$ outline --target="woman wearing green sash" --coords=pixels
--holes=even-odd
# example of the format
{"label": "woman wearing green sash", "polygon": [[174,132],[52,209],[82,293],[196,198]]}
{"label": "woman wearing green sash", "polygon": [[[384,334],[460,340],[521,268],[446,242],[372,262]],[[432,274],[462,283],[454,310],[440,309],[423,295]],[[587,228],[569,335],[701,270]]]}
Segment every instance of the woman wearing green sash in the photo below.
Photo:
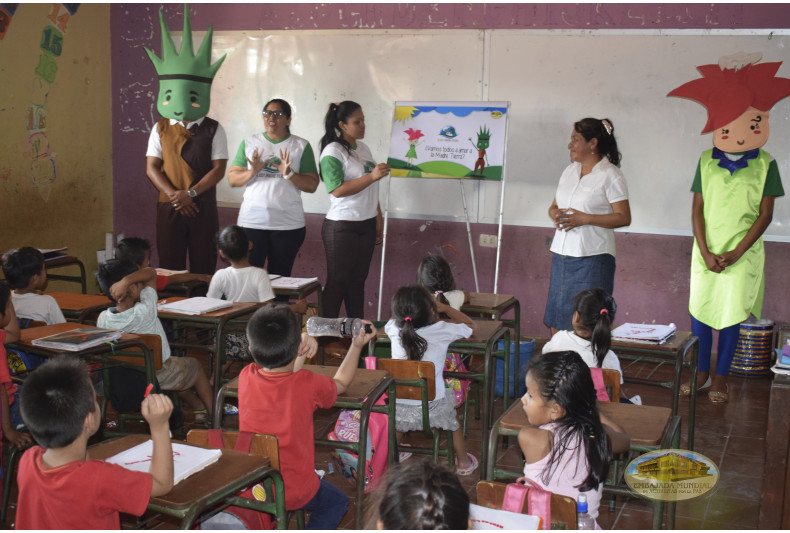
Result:
{"label": "woman wearing green sash", "polygon": [[[704,152],[699,161],[693,185],[692,225],[695,239],[692,252],[689,309],[692,320],[692,333],[699,338],[699,381],[704,383],[700,389],[711,387],[708,396],[711,402],[724,404],[728,399],[727,378],[739,335],[739,325],[751,315],[760,318],[764,289],[764,252],[762,235],[771,223],[775,197],[784,195],[777,163],[762,147],[769,137],[769,111],[778,100],[790,95],[790,80],[773,77],[781,63],[753,64],[761,58],[742,55],[720,59],[719,65],[697,67],[704,77],[682,85],[668,95],[694,99],[708,108],[708,122],[702,133],[713,132],[713,149]],[[712,329],[719,329],[718,360],[714,377],[710,372]],[[691,394],[691,384],[682,384],[681,394]]]}

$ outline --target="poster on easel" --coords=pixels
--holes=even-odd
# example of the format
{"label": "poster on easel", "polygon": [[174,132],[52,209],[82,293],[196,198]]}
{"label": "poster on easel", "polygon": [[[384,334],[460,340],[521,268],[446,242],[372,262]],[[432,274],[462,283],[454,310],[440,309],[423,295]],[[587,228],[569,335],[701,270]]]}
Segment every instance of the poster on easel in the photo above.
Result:
{"label": "poster on easel", "polygon": [[474,179],[501,181],[505,149],[508,102],[396,102],[393,116],[390,149],[387,162],[391,167],[391,175],[395,177]]}

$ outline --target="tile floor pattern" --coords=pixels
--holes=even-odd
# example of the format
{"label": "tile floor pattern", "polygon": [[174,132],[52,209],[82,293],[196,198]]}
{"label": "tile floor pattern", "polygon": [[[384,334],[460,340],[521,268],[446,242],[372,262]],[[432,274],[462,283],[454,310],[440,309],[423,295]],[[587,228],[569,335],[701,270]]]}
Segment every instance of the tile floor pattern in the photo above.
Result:
{"label": "tile floor pattern", "polygon": [[[765,435],[771,379],[748,379],[731,377],[729,386],[730,400],[728,404],[711,404],[704,393],[698,396],[695,450],[713,460],[720,468],[722,473],[717,486],[706,495],[677,504],[675,528],[680,529],[757,529],[765,452]],[[652,529],[652,504],[639,498],[618,497],[611,511],[606,495],[601,506],[598,522],[603,529]],[[622,388],[628,397],[639,393],[645,405],[671,406],[671,392],[664,388],[625,383]],[[353,529],[356,503],[355,488],[336,472],[327,475],[327,479],[346,493],[352,502],[339,529]],[[467,449],[479,458],[484,444],[481,440],[480,422],[471,418],[469,425]],[[497,461],[504,466],[519,467],[522,457],[513,439],[507,449],[499,448]],[[316,433],[325,433],[333,427],[335,413],[332,409],[318,412],[315,421]],[[472,475],[459,478],[469,493],[471,501],[475,501],[475,484],[479,479],[479,470]],[[316,454],[316,468],[327,470],[330,459],[329,448],[319,447]],[[681,399],[682,427],[681,447],[685,446],[687,431],[688,399]],[[651,368],[641,365],[634,365],[624,370],[627,377],[644,377]],[[6,526],[12,524],[17,490],[13,488]],[[671,380],[671,370],[665,366],[654,375],[653,379]],[[421,443],[428,442],[420,435],[410,434],[404,442]],[[172,528],[174,524],[150,522],[149,527]],[[124,527],[135,526],[135,517],[125,517]],[[497,399],[495,411],[497,417],[502,411],[502,399]],[[186,413],[186,420],[192,420],[192,413]],[[290,527],[295,529],[295,520],[291,519]]]}

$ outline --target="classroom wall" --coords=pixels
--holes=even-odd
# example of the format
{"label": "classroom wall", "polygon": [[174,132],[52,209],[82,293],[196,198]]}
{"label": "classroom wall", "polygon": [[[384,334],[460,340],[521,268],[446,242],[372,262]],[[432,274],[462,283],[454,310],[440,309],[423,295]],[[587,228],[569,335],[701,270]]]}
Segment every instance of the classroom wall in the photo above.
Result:
{"label": "classroom wall", "polygon": [[[80,257],[90,273],[96,269],[96,250],[104,248],[104,233],[112,230],[112,208],[113,202],[111,113],[109,5],[82,4],[72,16],[61,4],[18,4],[14,13],[1,14],[0,30],[5,32],[0,42],[0,166],[0,203],[1,251],[26,245],[42,248],[68,247],[68,253]],[[75,290],[76,285],[52,281],[50,290]],[[78,273],[76,268],[70,267],[62,273]]]}
{"label": "classroom wall", "polygon": [[[254,4],[197,4],[190,6],[193,30],[205,31],[212,22],[216,30],[325,30],[402,28],[438,30],[464,28],[517,29],[605,29],[610,31],[647,29],[776,29],[777,20],[786,28],[790,25],[790,6],[783,4],[575,4]],[[144,155],[150,126],[158,119],[153,101],[157,90],[154,70],[141,47],[146,46],[160,52],[160,38],[156,5],[115,4],[110,7],[113,70],[114,226],[117,232],[145,237],[154,242],[154,210],[157,193],[145,176]],[[685,330],[690,328],[687,310],[691,238],[618,232],[615,294],[619,307],[618,321],[676,323]],[[391,219],[389,229],[383,308],[386,317],[389,299],[399,285],[413,281],[417,263],[426,253],[441,253],[452,263],[459,288],[475,289],[465,225],[451,222]],[[551,256],[548,250],[553,232],[547,228],[504,226],[498,292],[516,295],[521,300],[523,332],[546,333],[542,318],[547,295]],[[790,284],[785,265],[790,257],[790,243],[767,243],[765,315],[778,322],[790,323],[790,312],[780,299]],[[294,275],[325,277],[325,262],[320,234],[322,215],[307,214],[307,238],[296,263]],[[495,249],[477,247],[479,233],[496,234],[495,225],[474,224],[472,228],[481,291],[493,290]],[[376,254],[365,289],[371,318],[377,313],[380,256]],[[181,5],[166,5],[165,10],[170,29],[181,29]],[[237,209],[220,208],[221,225],[235,223]],[[678,212],[667,216],[690,218],[690,213]],[[368,130],[368,138],[377,134]]]}

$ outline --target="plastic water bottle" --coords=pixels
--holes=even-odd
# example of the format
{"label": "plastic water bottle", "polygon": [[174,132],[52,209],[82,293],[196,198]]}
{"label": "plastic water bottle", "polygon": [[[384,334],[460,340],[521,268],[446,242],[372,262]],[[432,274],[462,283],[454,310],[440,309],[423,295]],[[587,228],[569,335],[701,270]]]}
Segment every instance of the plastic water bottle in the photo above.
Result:
{"label": "plastic water bottle", "polygon": [[364,326],[365,332],[369,334],[372,330],[368,324],[363,324],[362,320],[358,318],[332,318],[310,317],[306,323],[307,334],[314,337],[323,337],[327,336],[338,337],[356,337]]}
{"label": "plastic water bottle", "polygon": [[577,529],[582,530],[596,530],[596,525],[595,521],[588,513],[588,508],[587,499],[585,494],[579,494],[577,504]]}

